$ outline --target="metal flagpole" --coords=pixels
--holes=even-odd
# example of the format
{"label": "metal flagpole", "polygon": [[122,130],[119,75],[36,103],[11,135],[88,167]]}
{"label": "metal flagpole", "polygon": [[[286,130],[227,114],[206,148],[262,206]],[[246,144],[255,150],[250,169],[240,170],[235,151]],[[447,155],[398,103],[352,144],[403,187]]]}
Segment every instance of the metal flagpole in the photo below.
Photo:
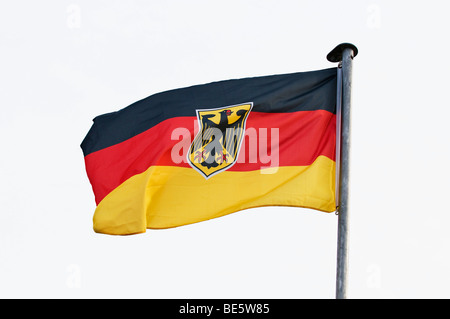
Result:
{"label": "metal flagpole", "polygon": [[351,96],[352,65],[352,61],[358,52],[357,48],[352,44],[348,43],[341,43],[326,56],[329,62],[340,62],[342,70],[342,81],[338,81],[342,86],[342,108],[340,114],[341,121],[340,126],[340,136],[338,136],[340,148],[339,171],[339,188],[337,189],[339,196],[337,204],[338,220],[337,264],[336,281],[336,299],[345,299],[347,295],[347,280],[348,258],[348,202],[349,194],[348,190],[349,186],[349,162],[350,140],[350,118]]}

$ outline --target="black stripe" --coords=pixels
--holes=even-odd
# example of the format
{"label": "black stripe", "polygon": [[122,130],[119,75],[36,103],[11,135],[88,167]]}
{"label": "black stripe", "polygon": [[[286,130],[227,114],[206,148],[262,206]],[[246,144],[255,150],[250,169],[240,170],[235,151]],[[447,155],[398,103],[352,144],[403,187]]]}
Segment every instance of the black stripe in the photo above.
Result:
{"label": "black stripe", "polygon": [[117,144],[145,131],[169,118],[187,116],[196,116],[196,109],[202,109],[217,108],[247,102],[253,102],[253,112],[264,112],[273,113],[318,110],[326,110],[335,114],[336,106],[336,68],[316,71],[229,80],[194,86],[158,93],[136,102],[121,110],[96,117],[90,130],[81,144],[84,156],[107,147]]}

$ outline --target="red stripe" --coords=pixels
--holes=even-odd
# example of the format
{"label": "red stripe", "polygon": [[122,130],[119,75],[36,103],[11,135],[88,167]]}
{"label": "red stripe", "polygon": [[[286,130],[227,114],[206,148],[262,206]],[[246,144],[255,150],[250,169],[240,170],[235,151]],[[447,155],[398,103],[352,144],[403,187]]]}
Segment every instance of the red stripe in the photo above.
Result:
{"label": "red stripe", "polygon": [[[229,171],[243,171],[258,170],[262,167],[273,166],[277,164],[276,156],[272,159],[272,163],[268,162],[271,156],[275,156],[277,152],[277,148],[271,149],[272,134],[277,132],[272,129],[278,129],[279,141],[278,155],[279,161],[278,166],[303,166],[310,165],[320,155],[324,155],[335,161],[335,146],[336,118],[334,114],[323,110],[303,111],[292,113],[264,113],[252,112],[248,117],[246,135],[237,163],[231,167]],[[177,164],[171,159],[172,148],[180,146],[181,137],[175,133],[172,141],[172,132],[185,131],[191,137],[185,144],[188,148],[198,129],[195,117],[176,117],[164,121],[146,131],[123,142],[92,153],[85,157],[86,171],[93,188],[97,204],[110,192],[130,177],[143,172],[153,165],[168,166],[190,167],[186,160],[186,155],[181,151],[183,162]],[[265,142],[267,146],[267,152],[264,147],[258,147]],[[263,157],[266,153],[270,157]]]}

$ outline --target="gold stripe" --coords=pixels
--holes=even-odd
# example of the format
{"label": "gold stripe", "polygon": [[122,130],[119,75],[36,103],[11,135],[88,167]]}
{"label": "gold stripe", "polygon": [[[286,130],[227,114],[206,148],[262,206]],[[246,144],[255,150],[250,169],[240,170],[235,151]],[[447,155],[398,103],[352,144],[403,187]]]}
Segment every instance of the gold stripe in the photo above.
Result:
{"label": "gold stripe", "polygon": [[287,206],[304,207],[332,213],[335,209],[335,162],[324,156],[319,156],[314,163],[308,166],[292,166],[245,172],[227,171],[220,173],[207,180],[192,168],[184,168],[172,166],[152,166],[146,171],[130,178],[115,189],[100,202],[94,214],[94,230],[101,233],[114,234],[129,234],[145,232],[147,228],[169,228],[207,220],[252,207],[269,206]]}

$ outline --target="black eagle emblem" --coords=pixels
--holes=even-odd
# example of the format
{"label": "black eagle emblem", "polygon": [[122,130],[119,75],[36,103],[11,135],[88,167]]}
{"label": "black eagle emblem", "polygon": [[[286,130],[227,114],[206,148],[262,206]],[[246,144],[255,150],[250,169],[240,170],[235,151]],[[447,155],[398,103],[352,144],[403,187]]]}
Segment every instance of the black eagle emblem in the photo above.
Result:
{"label": "black eagle emblem", "polygon": [[198,171],[206,178],[225,170],[230,167],[236,162],[243,137],[245,133],[245,124],[252,107],[253,103],[246,103],[217,109],[197,110],[197,114],[198,122],[201,127],[190,148],[188,156],[188,161],[190,165]]}

